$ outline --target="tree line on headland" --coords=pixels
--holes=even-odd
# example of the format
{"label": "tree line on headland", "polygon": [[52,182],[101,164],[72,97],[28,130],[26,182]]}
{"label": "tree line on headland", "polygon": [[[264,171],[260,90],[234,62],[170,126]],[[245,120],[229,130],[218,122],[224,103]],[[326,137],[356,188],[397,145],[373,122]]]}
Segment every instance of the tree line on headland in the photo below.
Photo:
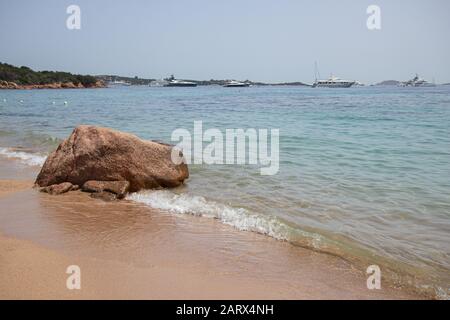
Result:
{"label": "tree line on headland", "polygon": [[[35,89],[58,88],[91,88],[104,87],[108,84],[119,82],[131,85],[149,85],[157,79],[147,79],[136,77],[126,77],[114,75],[96,75],[98,76],[73,74],[68,72],[52,71],[35,71],[28,67],[24,66],[19,67],[0,62],[0,89]],[[212,79],[208,80],[189,80],[200,86],[211,85],[223,85],[229,82],[229,80],[219,80]],[[272,83],[254,82],[246,79],[248,84],[261,86],[268,85],[281,85],[306,86],[307,84],[300,82]]]}
{"label": "tree line on headland", "polygon": [[18,89],[27,88],[84,88],[103,87],[104,83],[95,77],[90,75],[86,75],[72,74],[67,72],[49,71],[35,71],[25,66],[18,67],[4,63],[0,63],[0,88]]}

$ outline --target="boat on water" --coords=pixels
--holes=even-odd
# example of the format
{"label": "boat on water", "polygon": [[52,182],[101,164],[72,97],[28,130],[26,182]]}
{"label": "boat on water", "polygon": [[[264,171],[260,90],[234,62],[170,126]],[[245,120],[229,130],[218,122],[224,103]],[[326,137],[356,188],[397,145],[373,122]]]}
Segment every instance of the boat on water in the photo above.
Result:
{"label": "boat on water", "polygon": [[241,82],[233,80],[231,81],[230,81],[223,85],[223,87],[249,87],[249,84],[246,82]]}
{"label": "boat on water", "polygon": [[163,79],[157,79],[159,80],[154,80],[149,83],[149,87],[162,87],[166,84],[168,84],[166,83],[168,82]]}
{"label": "boat on water", "polygon": [[318,70],[317,63],[316,61],[315,66],[315,81],[312,85],[313,88],[319,87],[334,88],[348,88],[356,84],[357,82],[355,81],[345,80],[335,77],[332,74],[329,79],[325,80],[318,80],[318,74],[320,79],[320,74]]}
{"label": "boat on water", "polygon": [[166,82],[164,85],[164,87],[196,87],[197,85],[197,83],[190,81],[175,79],[173,75],[171,75],[171,77],[166,79],[165,78]]}
{"label": "boat on water", "polygon": [[116,81],[111,81],[107,84],[110,86],[131,86],[131,83],[121,80],[114,80]]}
{"label": "boat on water", "polygon": [[404,87],[433,87],[436,85],[433,83],[431,83],[426,80],[422,78],[421,79],[417,73],[414,78],[410,80],[403,82],[400,83],[399,86]]}
{"label": "boat on water", "polygon": [[348,88],[352,86],[357,82],[353,81],[341,79],[333,76],[332,75],[329,79],[325,80],[315,80],[314,84],[311,86],[314,88],[318,87],[335,88]]}

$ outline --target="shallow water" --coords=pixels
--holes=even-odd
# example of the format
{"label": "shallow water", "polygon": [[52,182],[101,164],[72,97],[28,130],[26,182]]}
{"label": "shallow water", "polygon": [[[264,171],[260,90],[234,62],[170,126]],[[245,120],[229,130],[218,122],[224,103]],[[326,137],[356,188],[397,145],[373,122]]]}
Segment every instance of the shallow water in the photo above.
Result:
{"label": "shallow water", "polygon": [[219,87],[169,88],[130,87],[89,90],[66,90],[0,91],[0,156],[14,157],[27,165],[39,164],[77,124],[94,124],[131,132],[143,138],[170,141],[172,131],[178,128],[193,130],[193,121],[202,119],[204,129],[213,128],[280,128],[280,170],[275,176],[260,176],[258,166],[234,165],[196,165],[190,167],[191,176],[186,186],[170,191],[142,192],[129,198],[167,211],[215,217],[240,229],[259,232],[303,246],[340,255],[361,265],[380,264],[401,281],[411,281],[425,290],[429,284],[441,298],[448,297],[450,283],[450,86],[430,88],[367,87],[342,90],[287,87],[259,87],[228,89]]}

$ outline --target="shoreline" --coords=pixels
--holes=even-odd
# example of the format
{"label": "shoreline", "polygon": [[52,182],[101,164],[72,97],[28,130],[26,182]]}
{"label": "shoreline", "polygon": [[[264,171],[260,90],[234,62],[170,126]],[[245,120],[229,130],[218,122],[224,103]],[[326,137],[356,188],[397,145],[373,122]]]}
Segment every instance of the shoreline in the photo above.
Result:
{"label": "shoreline", "polygon": [[109,87],[101,81],[97,81],[94,85],[90,86],[85,86],[80,83],[76,84],[72,82],[67,82],[63,83],[59,82],[44,84],[20,85],[14,82],[0,81],[0,90],[24,90],[47,89],[88,89],[105,88]]}
{"label": "shoreline", "polygon": [[[239,231],[218,221],[187,215],[174,215],[126,200],[110,203],[90,198],[87,194],[78,191],[58,196],[45,195],[30,187],[31,180],[18,181],[0,180],[1,191],[9,185],[7,193],[0,196],[0,208],[4,214],[0,216],[0,260],[5,262],[0,264],[0,299],[201,299],[423,299],[424,297],[408,291],[382,286],[382,290],[367,290],[366,285],[366,275],[342,259],[295,246],[260,234]],[[67,267],[74,264],[79,265],[82,271],[82,290],[68,290],[65,285],[68,276],[65,272]]]}
{"label": "shoreline", "polygon": [[[159,248],[152,246],[148,249],[152,252],[149,257],[143,259],[119,257],[123,254],[122,250],[116,254],[109,247],[105,256],[85,244],[78,246],[62,249],[51,248],[31,240],[21,240],[8,236],[0,236],[0,255],[5,263],[0,266],[2,276],[0,283],[1,299],[17,298],[62,299],[201,299],[421,299],[413,294],[389,288],[375,291],[370,291],[365,288],[365,278],[344,261],[304,249],[295,248],[287,243],[281,242],[262,236],[242,232],[241,236],[256,241],[251,246],[261,253],[273,257],[274,265],[266,264],[273,259],[264,259],[265,264],[260,265],[246,262],[247,258],[255,258],[252,254],[254,250],[239,250],[230,246],[225,249],[238,252],[228,252],[226,257],[222,257],[215,252],[206,252],[195,243],[185,243],[183,248],[196,246],[189,257],[182,253],[178,245]],[[82,274],[82,291],[69,291],[65,286],[67,276],[64,272],[68,266],[74,264],[80,266]],[[280,264],[280,260],[289,264],[287,268]],[[172,241],[177,235],[171,234]],[[81,253],[87,249],[88,254]]]}

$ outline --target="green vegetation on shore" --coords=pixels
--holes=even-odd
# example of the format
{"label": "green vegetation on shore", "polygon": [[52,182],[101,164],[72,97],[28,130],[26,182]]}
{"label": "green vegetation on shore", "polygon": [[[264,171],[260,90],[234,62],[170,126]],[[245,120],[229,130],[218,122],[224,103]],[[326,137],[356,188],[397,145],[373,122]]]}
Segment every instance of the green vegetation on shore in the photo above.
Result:
{"label": "green vegetation on shore", "polygon": [[[113,83],[117,81],[123,82],[129,85],[149,85],[157,79],[150,78],[128,77],[113,75],[99,75],[95,76],[87,75],[72,74],[68,72],[50,71],[35,71],[28,67],[24,66],[18,67],[5,63],[0,63],[0,89],[3,88],[57,88],[102,87],[107,83]],[[286,85],[297,86],[307,86],[307,84],[300,82],[278,83],[272,83],[254,82],[247,79],[245,82],[251,85],[256,85],[260,86],[271,85],[282,86]],[[209,80],[189,80],[200,86],[213,85],[225,85],[230,80],[221,80],[211,79]]]}
{"label": "green vegetation on shore", "polygon": [[0,63],[0,81],[12,82],[18,85],[46,85],[56,83],[72,83],[76,86],[81,85],[84,87],[90,87],[95,86],[98,80],[95,76],[73,74],[66,72],[44,71],[35,71],[25,66],[18,67],[4,63]]}

